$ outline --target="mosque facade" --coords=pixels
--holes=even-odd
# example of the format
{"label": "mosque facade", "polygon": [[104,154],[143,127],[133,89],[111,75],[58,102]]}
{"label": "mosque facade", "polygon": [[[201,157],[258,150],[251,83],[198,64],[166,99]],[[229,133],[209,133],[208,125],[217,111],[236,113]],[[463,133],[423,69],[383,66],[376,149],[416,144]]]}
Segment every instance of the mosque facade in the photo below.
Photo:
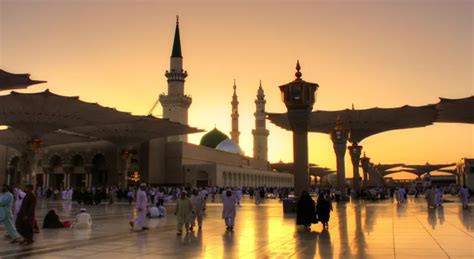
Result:
{"label": "mosque facade", "polygon": [[[60,145],[41,149],[35,172],[37,186],[60,188],[103,186],[117,185],[120,181],[120,162],[125,161],[128,174],[128,186],[144,182],[154,185],[175,185],[237,187],[244,186],[268,186],[293,187],[293,174],[272,171],[268,159],[268,151],[267,140],[270,132],[266,129],[265,110],[265,96],[261,83],[257,91],[255,120],[253,157],[245,156],[239,146],[238,101],[235,82],[231,104],[232,130],[229,137],[215,128],[203,136],[199,145],[187,143],[187,135],[174,136],[165,138],[157,138],[137,146],[129,152],[122,152],[113,145],[105,141]],[[183,65],[179,27],[177,20],[170,62],[170,69],[165,72],[168,84],[168,92],[159,96],[159,101],[163,109],[163,117],[188,126],[188,112],[193,99],[185,93],[185,80],[188,74]],[[0,146],[0,177],[0,183],[21,185],[27,182],[25,171],[26,163],[25,155],[12,148]]]}

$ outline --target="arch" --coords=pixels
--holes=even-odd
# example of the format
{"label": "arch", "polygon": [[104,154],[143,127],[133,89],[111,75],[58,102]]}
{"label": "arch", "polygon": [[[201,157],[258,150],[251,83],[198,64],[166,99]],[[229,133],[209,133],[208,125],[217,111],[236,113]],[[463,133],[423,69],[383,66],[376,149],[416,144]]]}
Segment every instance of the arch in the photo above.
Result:
{"label": "arch", "polygon": [[204,170],[200,170],[197,174],[196,183],[196,187],[204,187],[209,186],[209,176],[208,172]]}
{"label": "arch", "polygon": [[91,184],[93,186],[102,186],[107,184],[108,180],[108,170],[105,156],[103,154],[99,153],[95,155],[94,155],[92,159],[91,175],[92,179]]}
{"label": "arch", "polygon": [[80,154],[77,153],[70,157],[70,163],[71,169],[69,179],[69,186],[75,188],[84,187],[86,186],[85,177],[85,161],[84,157]]}
{"label": "arch", "polygon": [[59,153],[54,153],[49,157],[48,162],[49,173],[47,179],[47,186],[49,186],[53,188],[54,189],[61,189],[65,184],[65,177],[63,167],[63,157],[58,154]]}

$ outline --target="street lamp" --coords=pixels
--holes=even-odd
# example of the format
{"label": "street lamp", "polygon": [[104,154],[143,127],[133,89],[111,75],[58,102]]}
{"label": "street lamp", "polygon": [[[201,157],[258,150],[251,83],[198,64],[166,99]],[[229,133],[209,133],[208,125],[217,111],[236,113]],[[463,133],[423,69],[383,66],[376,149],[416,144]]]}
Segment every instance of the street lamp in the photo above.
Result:
{"label": "street lamp", "polygon": [[307,82],[301,79],[302,74],[300,71],[301,67],[298,60],[296,66],[296,67],[295,80],[287,84],[279,86],[281,93],[282,100],[285,104],[288,110],[287,114],[289,122],[293,132],[294,175],[295,196],[301,195],[301,192],[309,189],[310,180],[308,170],[308,147],[307,138],[310,115],[316,99],[316,92],[319,86],[319,84]]}

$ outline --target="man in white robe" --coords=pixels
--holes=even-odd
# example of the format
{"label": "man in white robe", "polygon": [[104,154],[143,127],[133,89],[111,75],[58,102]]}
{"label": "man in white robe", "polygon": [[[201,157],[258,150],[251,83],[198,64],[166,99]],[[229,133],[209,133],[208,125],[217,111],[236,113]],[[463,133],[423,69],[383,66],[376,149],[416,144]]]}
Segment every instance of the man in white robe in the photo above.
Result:
{"label": "man in white robe", "polygon": [[240,202],[242,198],[243,194],[241,189],[239,188],[237,188],[235,192],[235,193],[237,200],[237,204],[240,205]]}
{"label": "man in white robe", "polygon": [[15,191],[15,201],[13,217],[13,222],[17,222],[16,221],[17,216],[22,204],[23,200],[26,195],[26,193],[19,188],[15,188],[14,193]]}
{"label": "man in white robe", "polygon": [[425,192],[425,196],[427,200],[428,208],[434,208],[436,206],[435,199],[435,192],[432,187],[428,187]]}
{"label": "man in white robe", "polygon": [[63,201],[67,200],[68,192],[67,188],[66,190],[65,188],[61,193],[61,197]]}
{"label": "man in white robe", "polygon": [[459,190],[459,196],[460,196],[463,208],[463,209],[467,209],[468,207],[469,198],[470,194],[469,195],[469,190],[466,185],[462,185],[464,186]]}
{"label": "man in white robe", "polygon": [[67,195],[67,200],[71,201],[72,199],[73,193],[73,189],[72,188],[68,190]]}
{"label": "man in white robe", "polygon": [[130,221],[130,226],[131,224],[132,230],[135,226],[141,231],[150,229],[148,227],[144,226],[146,217],[147,209],[147,195],[145,190],[146,188],[146,184],[142,183],[136,195],[136,208],[138,212],[138,214],[134,221]]}
{"label": "man in white robe", "polygon": [[226,226],[228,230],[233,231],[235,222],[236,212],[236,206],[237,200],[236,196],[231,190],[227,190],[223,196],[222,198],[223,204],[223,210],[222,217],[225,221]]}
{"label": "man in white robe", "polygon": [[405,197],[406,193],[404,188],[402,187],[398,189],[397,194],[397,199],[399,203],[404,203],[405,201]]}
{"label": "man in white robe", "polygon": [[193,207],[190,230],[193,231],[194,226],[196,225],[196,220],[199,227],[197,228],[202,229],[203,212],[204,208],[204,197],[199,193],[197,189],[194,189],[191,196],[191,202]]}
{"label": "man in white robe", "polygon": [[91,228],[92,223],[92,219],[90,214],[86,212],[86,210],[85,208],[81,208],[79,214],[77,214],[73,224],[72,227],[76,229],[87,229]]}

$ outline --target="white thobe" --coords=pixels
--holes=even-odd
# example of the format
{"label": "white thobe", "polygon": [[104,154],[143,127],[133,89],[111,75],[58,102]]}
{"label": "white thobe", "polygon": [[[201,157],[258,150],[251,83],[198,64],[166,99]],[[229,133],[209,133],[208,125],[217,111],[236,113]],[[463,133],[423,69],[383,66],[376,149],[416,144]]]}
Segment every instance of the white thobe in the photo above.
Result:
{"label": "white thobe", "polygon": [[135,219],[134,224],[135,225],[141,228],[144,226],[146,214],[147,210],[146,211],[147,205],[147,197],[146,192],[140,189],[137,191],[136,200],[136,208],[138,211],[138,215]]}

